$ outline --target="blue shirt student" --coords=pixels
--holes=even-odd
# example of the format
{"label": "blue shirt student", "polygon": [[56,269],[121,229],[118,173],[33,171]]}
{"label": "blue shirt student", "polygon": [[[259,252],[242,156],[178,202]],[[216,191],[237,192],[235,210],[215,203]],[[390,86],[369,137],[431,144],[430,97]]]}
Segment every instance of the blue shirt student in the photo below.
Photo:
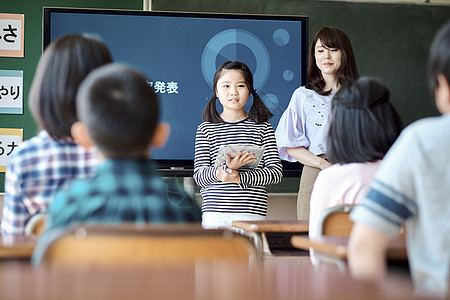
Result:
{"label": "blue shirt student", "polygon": [[107,159],[103,165],[99,167],[92,180],[76,180],[68,190],[56,194],[55,198],[49,209],[49,217],[47,230],[59,227],[65,227],[73,223],[96,223],[109,224],[126,222],[143,223],[172,223],[199,222],[201,218],[200,209],[191,197],[179,186],[173,182],[169,182],[163,179],[156,170],[155,165],[151,160],[141,159]]}

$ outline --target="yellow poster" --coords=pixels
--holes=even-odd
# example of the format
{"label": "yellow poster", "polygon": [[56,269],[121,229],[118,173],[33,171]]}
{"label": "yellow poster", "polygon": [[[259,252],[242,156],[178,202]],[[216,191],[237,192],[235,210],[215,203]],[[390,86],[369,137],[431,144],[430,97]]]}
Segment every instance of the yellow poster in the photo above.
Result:
{"label": "yellow poster", "polygon": [[23,140],[23,129],[0,128],[0,172],[5,172],[8,162],[8,160],[12,153],[17,149],[19,145]]}

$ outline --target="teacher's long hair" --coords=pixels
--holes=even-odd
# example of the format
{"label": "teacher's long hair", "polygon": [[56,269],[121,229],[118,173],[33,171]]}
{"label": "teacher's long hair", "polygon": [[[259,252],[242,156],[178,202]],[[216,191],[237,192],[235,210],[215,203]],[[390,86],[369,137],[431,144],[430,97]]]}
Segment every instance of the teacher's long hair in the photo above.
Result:
{"label": "teacher's long hair", "polygon": [[311,89],[321,95],[329,95],[332,90],[325,90],[325,82],[320,70],[317,66],[315,58],[315,46],[319,38],[323,45],[329,48],[336,48],[340,50],[342,54],[341,59],[341,65],[338,71],[338,83],[341,85],[350,80],[355,80],[359,78],[359,74],[357,69],[356,62],[350,40],[346,34],[339,28],[331,26],[325,26],[316,33],[311,44],[308,57],[307,81],[306,88]]}

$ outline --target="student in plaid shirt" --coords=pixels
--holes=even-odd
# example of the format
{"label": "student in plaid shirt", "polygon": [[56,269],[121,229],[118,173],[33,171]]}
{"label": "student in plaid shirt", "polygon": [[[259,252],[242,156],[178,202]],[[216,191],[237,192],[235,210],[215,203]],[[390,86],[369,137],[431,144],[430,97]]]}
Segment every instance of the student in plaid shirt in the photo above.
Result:
{"label": "student in plaid shirt", "polygon": [[105,159],[104,163],[98,168],[94,177],[88,180],[82,179],[74,180],[69,189],[58,192],[49,209],[47,232],[50,236],[52,229],[59,229],[78,223],[88,223],[115,224],[123,222],[146,223],[181,223],[201,221],[200,209],[191,197],[179,186],[166,182],[157,171],[156,165],[149,157],[151,147],[160,147],[164,145],[169,131],[168,125],[158,122],[159,116],[157,97],[142,74],[127,66],[110,64],[91,73],[80,87],[77,104],[80,121],[73,125],[72,130],[75,140],[87,148],[95,144]]}
{"label": "student in plaid shirt", "polygon": [[39,62],[30,92],[29,99],[29,107],[39,127],[40,131],[38,135],[22,143],[9,160],[5,180],[5,193],[1,231],[3,235],[9,234],[20,235],[25,234],[25,227],[30,218],[37,213],[45,213],[49,204],[53,199],[55,192],[69,181],[75,178],[92,176],[93,170],[98,163],[97,151],[93,150],[87,150],[75,144],[71,137],[71,126],[77,119],[75,104],[76,93],[80,84],[93,69],[113,61],[111,55],[104,43],[92,37],[75,35],[68,35],[60,38],[51,44],[44,52]]}

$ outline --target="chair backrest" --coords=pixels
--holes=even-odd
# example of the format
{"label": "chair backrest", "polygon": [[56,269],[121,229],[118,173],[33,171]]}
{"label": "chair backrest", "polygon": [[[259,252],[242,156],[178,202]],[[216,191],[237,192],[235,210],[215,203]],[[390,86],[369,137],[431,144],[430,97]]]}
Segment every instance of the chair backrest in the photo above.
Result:
{"label": "chair backrest", "polygon": [[133,224],[123,224],[119,226],[80,226],[58,233],[53,237],[48,239],[42,253],[41,263],[63,266],[129,266],[152,264],[180,264],[191,263],[201,260],[228,260],[248,262],[257,258],[254,246],[247,238],[227,230],[203,230],[200,225],[149,225],[137,226]]}
{"label": "chair backrest", "polygon": [[353,223],[348,216],[355,205],[338,205],[329,208],[323,211],[319,219],[319,235],[322,236],[324,235],[329,236],[349,236],[353,225]]}
{"label": "chair backrest", "polygon": [[37,235],[39,235],[44,232],[47,218],[47,214],[43,213],[40,213],[33,215],[28,221],[25,226],[24,232],[26,236]]}
{"label": "chair backrest", "polygon": [[[319,236],[350,236],[351,230],[352,230],[353,222],[349,217],[352,210],[356,205],[347,204],[349,205],[337,205],[324,210],[320,216],[319,221]],[[401,236],[405,236],[406,232],[406,224],[404,224],[397,235]]]}

